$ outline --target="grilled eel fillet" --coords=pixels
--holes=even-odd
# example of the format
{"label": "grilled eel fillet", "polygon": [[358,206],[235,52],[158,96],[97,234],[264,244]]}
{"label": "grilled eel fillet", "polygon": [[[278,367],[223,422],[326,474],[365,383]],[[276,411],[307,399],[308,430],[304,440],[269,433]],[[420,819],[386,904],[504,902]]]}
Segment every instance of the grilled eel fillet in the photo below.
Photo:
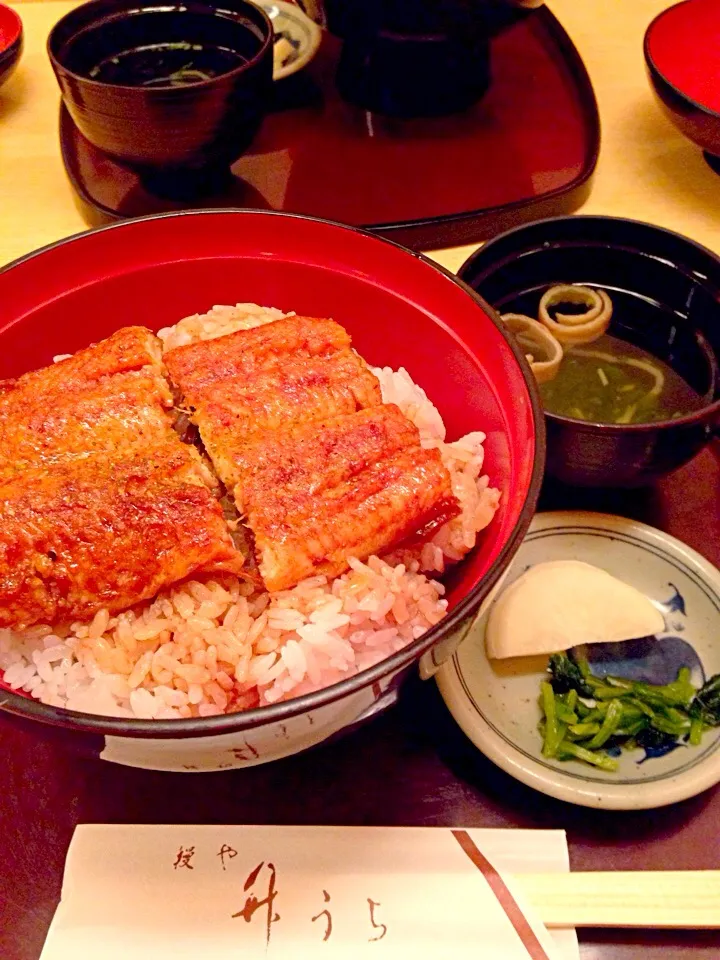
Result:
{"label": "grilled eel fillet", "polygon": [[384,405],[314,423],[306,423],[266,433],[264,437],[238,450],[236,461],[238,482],[234,489],[237,508],[242,510],[254,535],[260,571],[269,590],[283,589],[315,573],[333,577],[347,569],[349,557],[364,558],[400,542],[418,530],[443,522],[456,514],[459,507],[451,492],[449,476],[437,450],[421,449],[418,429],[393,405]]}
{"label": "grilled eel fillet", "polygon": [[337,575],[348,567],[348,557],[365,557],[393,546],[417,530],[442,522],[459,512],[448,473],[437,451],[421,449],[417,428],[394,405],[383,405],[378,381],[351,348],[349,335],[332,320],[290,316],[264,326],[177,348],[164,356],[169,374],[181,390],[210,458],[252,532],[261,577],[269,591],[285,589],[313,574]]}
{"label": "grilled eel fillet", "polygon": [[59,363],[0,384],[0,626],[24,627],[35,623],[89,618],[104,607],[115,613],[151,597],[160,589],[192,575],[221,571],[240,572],[243,560],[233,544],[214,490],[217,485],[196,450],[179,441],[168,412],[173,396],[162,374],[159,340],[143,327],[129,327]]}
{"label": "grilled eel fillet", "polygon": [[127,327],[118,331],[109,338],[49,367],[30,372],[13,381],[0,381],[0,477],[5,479],[41,463],[46,464],[96,453],[112,454],[145,444],[150,445],[171,438],[172,424],[167,412],[172,405],[172,393],[163,376],[160,355],[155,336],[143,327]]}
{"label": "grilled eel fillet", "polygon": [[185,405],[192,408],[192,420],[198,427],[202,441],[220,478],[229,490],[238,482],[232,453],[226,455],[226,448],[235,449],[238,440],[250,440],[285,425],[304,422],[315,422],[382,403],[379,382],[350,347],[350,337],[342,327],[330,320],[299,317],[288,317],[266,325],[178,348],[165,354],[165,362],[172,381],[180,388]]}
{"label": "grilled eel fillet", "polygon": [[90,618],[103,607],[115,614],[153,596],[161,589],[194,574],[222,570],[239,572],[238,559],[221,510],[196,465],[177,441],[111,460],[93,455],[26,472],[0,485],[0,622],[4,627]]}

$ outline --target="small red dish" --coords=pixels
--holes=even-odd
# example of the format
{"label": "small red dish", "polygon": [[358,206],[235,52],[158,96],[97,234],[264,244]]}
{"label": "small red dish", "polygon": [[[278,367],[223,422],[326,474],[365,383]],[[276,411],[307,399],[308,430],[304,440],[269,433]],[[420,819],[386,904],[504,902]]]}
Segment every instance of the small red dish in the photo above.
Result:
{"label": "small red dish", "polygon": [[644,53],[649,76],[656,95],[669,118],[685,136],[704,150],[706,158],[713,169],[720,173],[720,3],[716,0],[685,0],[661,13],[652,21],[645,34]]}
{"label": "small red dish", "polygon": [[0,3],[0,87],[5,83],[13,72],[21,56],[23,45],[23,27],[21,18],[14,10]]}

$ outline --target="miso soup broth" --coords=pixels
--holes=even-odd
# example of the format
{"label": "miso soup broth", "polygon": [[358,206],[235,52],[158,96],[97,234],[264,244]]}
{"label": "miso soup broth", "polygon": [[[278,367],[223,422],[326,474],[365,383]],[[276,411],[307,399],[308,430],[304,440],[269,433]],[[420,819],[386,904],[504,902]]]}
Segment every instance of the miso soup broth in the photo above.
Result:
{"label": "miso soup broth", "polygon": [[539,386],[545,409],[552,413],[590,421],[622,424],[643,423],[676,418],[700,409],[703,405],[703,398],[671,367],[650,353],[618,338],[606,334],[593,342],[566,348],[556,378]]}

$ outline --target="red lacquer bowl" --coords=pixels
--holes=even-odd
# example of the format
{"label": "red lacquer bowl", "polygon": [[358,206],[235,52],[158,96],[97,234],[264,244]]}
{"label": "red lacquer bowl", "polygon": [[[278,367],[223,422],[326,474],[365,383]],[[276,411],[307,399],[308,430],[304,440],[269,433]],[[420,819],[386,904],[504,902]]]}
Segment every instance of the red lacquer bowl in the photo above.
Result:
{"label": "red lacquer bowl", "polygon": [[644,42],[644,52],[647,69],[654,90],[668,117],[685,136],[704,150],[709,163],[716,172],[720,172],[720,4],[715,0],[685,0],[657,15],[647,29]]}
{"label": "red lacquer bowl", "polygon": [[[449,577],[449,616],[416,642],[373,668],[322,691],[244,713],[196,720],[132,721],[98,717],[46,706],[13,692],[3,693],[1,708],[18,718],[43,722],[32,725],[40,733],[48,723],[60,727],[65,740],[84,741],[97,754],[129,764],[160,769],[212,769],[261,762],[301,750],[378,711],[394,699],[399,682],[419,659],[428,675],[455,649],[479,608],[510,563],[534,514],[544,463],[544,425],[530,369],[491,309],[463,283],[425,258],[360,230],[306,217],[251,211],[204,211],[131,220],[68,239],[15,262],[0,272],[0,378],[50,363],[55,354],[71,352],[131,322],[157,329],[214,304],[253,301],[316,316],[331,316],[347,327],[359,352],[373,365],[405,366],[438,405],[451,438],[479,428],[487,433],[485,469],[502,492],[501,508],[476,549]],[[253,748],[235,756],[226,752],[247,739]]]}
{"label": "red lacquer bowl", "polygon": [[7,81],[16,67],[21,55],[23,46],[23,28],[20,16],[12,9],[0,3],[0,87]]}

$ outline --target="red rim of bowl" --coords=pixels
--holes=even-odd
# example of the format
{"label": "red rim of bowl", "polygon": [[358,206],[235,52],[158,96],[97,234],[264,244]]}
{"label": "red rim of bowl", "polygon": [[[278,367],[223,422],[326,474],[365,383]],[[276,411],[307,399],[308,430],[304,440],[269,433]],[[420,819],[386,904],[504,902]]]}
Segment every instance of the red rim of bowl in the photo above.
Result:
{"label": "red rim of bowl", "polygon": [[[673,419],[624,424],[579,419],[549,411],[542,407],[544,417],[565,424],[592,432],[622,431],[631,433],[651,430],[666,429],[693,424],[705,419],[709,413],[720,413],[720,397],[703,405],[700,409]],[[464,276],[476,261],[487,254],[494,244],[513,234],[522,232],[529,226],[535,226],[568,220],[571,218],[575,221],[588,220],[607,220],[635,224],[668,234],[701,251],[716,260],[720,261],[720,257],[710,249],[677,232],[650,223],[629,218],[595,215],[571,214],[534,221],[528,224],[522,224],[492,238],[464,262],[459,271]],[[683,271],[697,280],[697,276],[691,271]],[[720,301],[720,289],[714,288],[716,292]],[[720,368],[720,357],[716,358]]]}
{"label": "red rim of bowl", "polygon": [[[22,21],[18,13],[13,9],[3,4],[0,4],[0,58],[11,50],[14,45],[20,40],[23,32],[23,26]],[[3,31],[9,27],[11,32],[6,35]]]}
{"label": "red rim of bowl", "polygon": [[[77,7],[65,14],[51,29],[46,45],[47,54],[54,69],[84,84],[100,88],[133,91],[141,90],[144,94],[153,93],[166,94],[170,91],[197,90],[217,84],[221,81],[238,76],[260,62],[274,42],[274,30],[272,22],[263,8],[249,0],[243,0],[264,22],[267,34],[256,54],[244,63],[233,69],[205,80],[195,82],[186,87],[168,86],[154,86],[150,89],[125,84],[101,82],[76,72],[67,67],[56,55],[53,48],[57,31],[66,21],[74,16],[81,7]],[[91,0],[82,5],[82,9],[104,6],[106,0]],[[136,9],[132,4],[128,4],[126,13]],[[213,5],[213,9],[222,9]],[[124,12],[119,9],[118,14]]]}
{"label": "red rim of bowl", "polygon": [[713,109],[695,100],[668,78],[652,56],[650,52],[650,45],[652,32],[660,21],[680,7],[691,5],[696,0],[680,0],[682,1],[660,12],[650,23],[644,35],[643,48],[646,63],[677,96],[695,109],[711,117],[720,120],[720,112]]}
{"label": "red rim of bowl", "polygon": [[280,722],[338,701],[411,664],[475,610],[497,581],[524,539],[536,509],[543,477],[546,454],[545,422],[537,384],[524,355],[507,331],[493,308],[469,286],[448,270],[422,254],[365,230],[321,218],[275,211],[263,211],[227,208],[222,210],[208,209],[165,213],[130,219],[73,235],[40,248],[0,268],[0,277],[15,267],[58,247],[84,240],[92,235],[125,227],[145,221],[202,215],[235,215],[245,213],[264,216],[312,221],[362,235],[375,242],[389,245],[420,261],[458,287],[474,300],[501,334],[519,365],[529,396],[534,426],[535,456],[525,500],[511,534],[482,578],[445,618],[416,641],[372,667],[336,684],[286,701],[237,713],[204,718],[181,719],[164,721],[106,717],[51,706],[2,687],[2,709],[11,714],[40,721],[50,725],[90,733],[142,738],[176,738],[208,736],[250,729],[274,722]]}

